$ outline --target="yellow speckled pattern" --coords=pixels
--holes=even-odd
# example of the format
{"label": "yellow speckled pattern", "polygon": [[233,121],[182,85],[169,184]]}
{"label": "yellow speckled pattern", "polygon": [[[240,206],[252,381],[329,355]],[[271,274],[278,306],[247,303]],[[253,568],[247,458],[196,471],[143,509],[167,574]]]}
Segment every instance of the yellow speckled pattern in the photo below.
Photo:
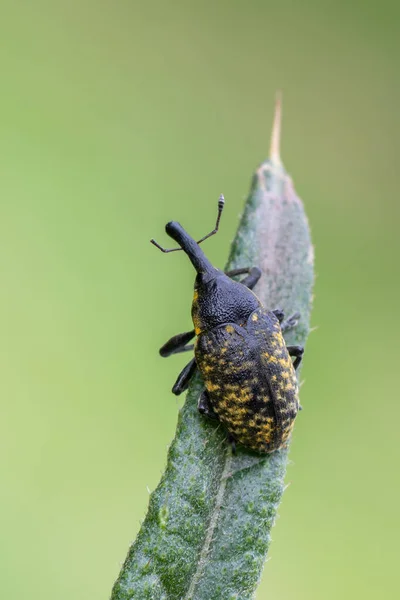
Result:
{"label": "yellow speckled pattern", "polygon": [[202,374],[212,407],[228,431],[239,442],[255,451],[267,453],[284,446],[290,436],[299,407],[297,377],[281,331],[279,322],[274,314],[261,307],[252,313],[244,326],[239,326],[233,323],[222,325],[199,335],[195,350],[196,362]]}
{"label": "yellow speckled pattern", "polygon": [[198,336],[201,332],[201,321],[199,317],[198,310],[198,297],[199,295],[197,290],[195,288],[194,292],[192,304],[192,317],[195,330],[195,334]]}

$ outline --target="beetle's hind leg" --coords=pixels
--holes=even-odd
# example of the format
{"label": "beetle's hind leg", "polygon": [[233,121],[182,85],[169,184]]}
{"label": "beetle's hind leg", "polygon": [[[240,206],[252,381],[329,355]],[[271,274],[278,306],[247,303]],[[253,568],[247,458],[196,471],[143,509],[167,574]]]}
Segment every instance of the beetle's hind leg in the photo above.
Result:
{"label": "beetle's hind leg", "polygon": [[[209,398],[208,393],[205,389],[201,394],[198,401],[198,409],[200,413],[210,419],[219,421],[219,417],[215,412],[211,404]],[[236,439],[232,434],[228,432],[227,435],[227,440],[231,445],[232,450],[232,454],[236,455]]]}
{"label": "beetle's hind leg", "polygon": [[236,440],[234,436],[230,433],[228,433],[228,443],[232,444],[231,445],[232,453],[234,455],[236,455]]}
{"label": "beetle's hind leg", "polygon": [[193,344],[187,344],[195,335],[195,331],[191,329],[191,331],[178,334],[174,336],[169,340],[160,348],[159,352],[162,357],[167,357],[173,354],[188,351],[194,348]]}
{"label": "beetle's hind leg", "polygon": [[198,401],[198,411],[203,415],[208,418],[215,420],[219,420],[218,416],[215,412],[211,404],[209,398],[208,393],[205,389],[201,394]]}
{"label": "beetle's hind leg", "polygon": [[241,268],[232,270],[225,273],[228,277],[233,277],[238,275],[247,274],[247,276],[239,282],[252,290],[259,280],[262,274],[261,270],[257,267],[248,267],[246,268]]}
{"label": "beetle's hind leg", "polygon": [[296,371],[301,362],[303,356],[304,350],[305,349],[301,346],[287,346],[287,350],[290,356],[295,357],[295,359],[293,362],[293,366]]}
{"label": "beetle's hind leg", "polygon": [[172,389],[172,391],[175,395],[179,395],[184,392],[188,388],[189,384],[197,369],[195,358],[193,358],[184,368],[179,375]]}

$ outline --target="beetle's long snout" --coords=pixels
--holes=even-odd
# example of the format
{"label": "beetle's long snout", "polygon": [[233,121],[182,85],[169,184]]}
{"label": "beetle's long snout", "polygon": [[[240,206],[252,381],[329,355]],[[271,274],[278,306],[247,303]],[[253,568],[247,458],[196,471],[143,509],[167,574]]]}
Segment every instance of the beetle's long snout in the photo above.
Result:
{"label": "beetle's long snout", "polygon": [[186,231],[179,222],[173,221],[166,224],[166,233],[177,242],[183,251],[187,254],[193,265],[198,273],[210,273],[215,271],[215,269],[211,264],[198,244]]}
{"label": "beetle's long snout", "polygon": [[182,244],[183,238],[182,234],[186,234],[186,236],[188,235],[184,229],[180,224],[180,223],[175,221],[171,221],[166,224],[165,229],[166,233],[173,239],[182,247]]}

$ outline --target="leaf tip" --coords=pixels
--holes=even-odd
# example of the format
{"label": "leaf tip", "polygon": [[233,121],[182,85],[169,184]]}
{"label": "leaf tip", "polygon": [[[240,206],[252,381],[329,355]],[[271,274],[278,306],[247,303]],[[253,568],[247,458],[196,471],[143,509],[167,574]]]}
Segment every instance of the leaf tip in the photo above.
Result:
{"label": "leaf tip", "polygon": [[270,152],[270,160],[273,164],[277,166],[281,166],[282,164],[280,156],[280,144],[281,130],[282,108],[282,95],[281,91],[277,91],[276,95],[275,106],[275,110],[272,131],[271,135]]}

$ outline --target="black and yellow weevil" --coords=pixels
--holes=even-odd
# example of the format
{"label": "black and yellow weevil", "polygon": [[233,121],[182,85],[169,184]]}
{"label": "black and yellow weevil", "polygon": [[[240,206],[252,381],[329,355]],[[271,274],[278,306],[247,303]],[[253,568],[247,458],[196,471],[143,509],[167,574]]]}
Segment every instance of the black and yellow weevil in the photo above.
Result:
{"label": "black and yellow weevil", "polygon": [[[166,233],[179,244],[179,248],[165,249],[152,239],[152,243],[164,253],[182,250],[187,254],[197,273],[195,281],[192,308],[193,330],[173,336],[160,350],[161,356],[166,357],[176,353],[194,349],[195,356],[180,373],[171,391],[177,396],[186,390],[197,369],[201,372],[205,388],[199,398],[198,409],[203,415],[220,421],[225,427],[234,452],[236,441],[248,448],[261,453],[269,453],[286,445],[293,428],[295,418],[300,407],[298,397],[298,385],[295,371],[301,362],[303,351],[302,346],[286,346],[282,333],[296,325],[300,316],[297,312],[285,321],[281,309],[267,310],[252,290],[260,278],[261,270],[257,267],[238,269],[225,273],[212,265],[198,244],[217,233],[224,204],[224,198],[221,194],[218,203],[218,213],[215,229],[196,242],[177,221],[166,224]],[[246,274],[240,282],[230,278]],[[196,336],[195,344],[187,344]]]}

